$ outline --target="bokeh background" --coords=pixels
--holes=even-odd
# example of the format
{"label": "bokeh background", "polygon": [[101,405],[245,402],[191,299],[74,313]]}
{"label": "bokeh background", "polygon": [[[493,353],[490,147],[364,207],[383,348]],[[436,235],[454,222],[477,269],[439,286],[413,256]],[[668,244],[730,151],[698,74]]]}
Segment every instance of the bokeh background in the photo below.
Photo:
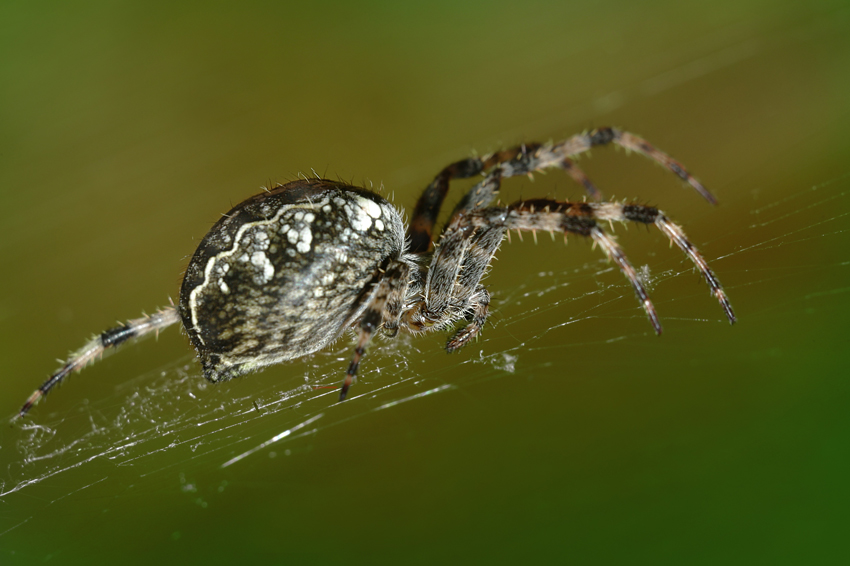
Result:
{"label": "bokeh background", "polygon": [[[478,343],[447,357],[442,334],[375,344],[353,399],[335,406],[335,392],[312,387],[339,383],[352,345],[348,337],[327,352],[218,387],[204,387],[184,337],[172,328],[90,368],[34,410],[27,423],[0,429],[0,563],[175,563],[476,563],[831,564],[850,560],[850,417],[848,302],[850,159],[850,8],[845,1],[585,2],[66,2],[5,2],[0,5],[0,413],[10,417],[65,354],[93,333],[174,299],[187,258],[218,215],[267,184],[316,173],[379,186],[408,211],[432,176],[448,162],[527,141],[556,140],[595,126],[616,125],[644,136],[686,164],[719,197],[713,208],[659,167],[607,148],[579,162],[607,195],[655,203],[683,224],[726,285],[741,322],[731,328],[687,262],[656,231],[616,229],[633,262],[650,274],[666,334],[656,338],[621,276],[579,240],[505,245],[487,282],[495,297],[493,323]],[[581,191],[559,172],[504,184],[505,200],[526,196],[581,197]]]}

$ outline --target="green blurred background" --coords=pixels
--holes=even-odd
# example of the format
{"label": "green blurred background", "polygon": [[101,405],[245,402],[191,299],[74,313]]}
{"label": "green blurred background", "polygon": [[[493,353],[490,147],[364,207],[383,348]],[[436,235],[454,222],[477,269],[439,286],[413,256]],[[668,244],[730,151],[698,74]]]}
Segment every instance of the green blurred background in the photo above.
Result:
{"label": "green blurred background", "polygon": [[[655,203],[681,223],[724,281],[741,323],[731,328],[686,261],[656,231],[616,229],[634,264],[648,268],[666,334],[657,339],[621,276],[583,242],[505,245],[487,282],[494,295],[493,323],[480,341],[453,357],[444,354],[442,333],[373,346],[352,400],[334,406],[335,392],[309,386],[338,384],[352,346],[348,338],[327,352],[218,387],[205,387],[183,336],[173,329],[90,368],[34,410],[29,424],[0,430],[0,563],[175,563],[475,563],[830,564],[850,561],[850,384],[848,380],[850,135],[850,8],[846,2],[433,2],[429,3],[5,2],[0,7],[0,413],[10,417],[63,356],[93,333],[175,298],[187,257],[218,215],[266,185],[311,172],[379,185],[408,211],[432,176],[450,161],[528,141],[558,139],[594,126],[615,125],[640,134],[685,163],[719,198],[712,208],[659,167],[605,148],[580,163],[606,195]],[[505,200],[532,196],[581,197],[563,173],[505,183]],[[292,434],[266,447],[263,443],[309,420]],[[221,464],[256,447],[254,452],[224,469]]]}

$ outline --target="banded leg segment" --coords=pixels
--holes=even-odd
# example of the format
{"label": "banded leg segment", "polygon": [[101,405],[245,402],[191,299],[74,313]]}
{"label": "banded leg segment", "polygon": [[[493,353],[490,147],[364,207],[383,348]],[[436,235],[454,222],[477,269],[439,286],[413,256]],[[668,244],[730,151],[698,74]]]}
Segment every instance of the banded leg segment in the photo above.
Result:
{"label": "banded leg segment", "polygon": [[[456,206],[447,224],[447,229],[460,214],[474,210],[490,206],[499,194],[502,176],[509,177],[524,173],[531,174],[526,167],[516,167],[516,164],[509,163],[495,167],[486,175],[484,179],[470,189]],[[563,158],[559,165],[563,169],[572,177],[574,181],[582,186],[593,199],[599,201],[602,196],[600,192],[581,169],[570,158]],[[530,160],[526,154],[526,161]]]}
{"label": "banded leg segment", "polygon": [[638,299],[641,303],[655,331],[659,336],[662,332],[662,327],[654,306],[649,297],[647,290],[638,276],[636,271],[622,250],[613,238],[597,226],[590,231],[590,235],[597,244],[602,248],[609,260],[613,261],[627,278],[631,284]]}
{"label": "banded leg segment", "polygon": [[408,287],[410,266],[400,262],[392,262],[387,267],[373,297],[360,318],[358,326],[358,339],[354,354],[350,363],[342,386],[340,390],[340,401],[345,400],[349,389],[356,378],[360,362],[373,335],[382,325],[392,332],[397,331]]}
{"label": "banded leg segment", "polygon": [[469,324],[457,331],[448,341],[446,345],[447,352],[451,353],[463,347],[479,335],[487,319],[489,312],[489,306],[491,298],[490,294],[483,286],[478,285],[476,291],[470,300]]}
{"label": "banded leg segment", "polygon": [[455,321],[473,306],[473,322],[448,341],[447,350],[453,351],[461,347],[478,334],[486,319],[489,295],[485,304],[478,303],[473,295],[483,289],[479,284],[508,230],[529,231],[536,235],[537,230],[578,234],[592,239],[601,246],[611,260],[615,262],[631,283],[656,332],[661,333],[661,326],[655,309],[641,280],[621,249],[596,223],[594,211],[588,203],[573,203],[539,199],[516,203],[506,208],[492,208],[472,210],[455,218],[442,238],[432,261],[425,293],[425,303],[421,309],[423,318],[436,325]]}
{"label": "banded leg segment", "polygon": [[469,178],[479,174],[496,165],[527,156],[538,148],[540,144],[532,144],[519,146],[479,158],[470,158],[453,163],[442,170],[422,193],[414,209],[409,230],[409,236],[410,242],[409,251],[416,254],[425,253],[430,249],[432,242],[433,229],[445,198],[449,189],[450,180]]}
{"label": "banded leg segment", "polygon": [[592,205],[598,218],[615,221],[631,221],[654,225],[658,228],[689,257],[706,281],[712,293],[720,303],[730,323],[735,323],[737,319],[719,280],[710,268],[707,262],[695,246],[691,243],[680,226],[670,221],[663,212],[654,207],[639,205],[624,205],[613,203],[601,203]]}
{"label": "banded leg segment", "polygon": [[[505,228],[499,223],[487,226],[471,226],[463,220],[467,217],[462,214],[454,219],[441,236],[440,243],[431,260],[424,292],[424,303],[421,307],[421,315],[424,321],[439,326],[458,319],[466,315],[475,308],[469,306],[479,303],[489,305],[489,296],[479,284],[494,255],[498,249],[505,234]],[[477,316],[486,318],[486,308]],[[462,347],[462,343],[451,349]]]}
{"label": "banded leg segment", "polygon": [[451,225],[454,219],[459,215],[469,211],[490,206],[499,193],[503,171],[502,167],[495,167],[485,178],[470,189],[459,202],[456,206],[447,224],[447,227]]}
{"label": "banded leg segment", "polygon": [[117,347],[129,340],[143,337],[153,332],[157,333],[161,330],[180,321],[180,317],[175,307],[167,307],[152,315],[130,320],[126,324],[107,330],[91,339],[85,346],[73,353],[64,365],[58,370],[38,389],[34,392],[19,411],[19,417],[24,417],[31,408],[54,387],[58,385],[69,375],[73,372],[82,370],[85,366],[101,357],[109,350]]}
{"label": "banded leg segment", "polygon": [[[598,226],[597,220],[626,222],[630,221],[656,225],[663,232],[692,260],[707,282],[732,324],[737,320],[719,281],[695,246],[689,241],[683,231],[656,208],[640,205],[625,205],[617,203],[573,203],[542,199],[517,202],[506,208],[489,208],[469,212],[457,220],[458,227],[476,227],[480,229],[491,229],[537,231],[573,233],[592,238],[627,277],[657,333],[661,333],[661,325],[647,291],[627,257],[614,239]],[[483,276],[483,268],[478,275],[466,272],[466,263],[464,276]]]}
{"label": "banded leg segment", "polygon": [[574,181],[583,187],[590,197],[597,201],[601,201],[602,197],[601,193],[582,170],[569,158],[564,158],[560,165],[570,176]]}
{"label": "banded leg segment", "polygon": [[683,165],[638,136],[613,128],[606,127],[573,136],[564,141],[553,144],[527,144],[481,158],[471,158],[454,163],[443,170],[425,190],[416,205],[410,227],[411,253],[424,253],[430,249],[434,225],[452,180],[472,177],[498,165],[498,180],[488,193],[490,200],[475,198],[487,184],[493,185],[493,179],[487,179],[472,189],[456,208],[455,214],[489,205],[498,190],[498,182],[501,178],[530,173],[553,167],[560,167],[587,190],[591,197],[598,200],[600,192],[570,158],[596,147],[612,143],[641,154],[658,163],[679,177],[712,204],[716,203],[714,196],[685,169]]}
{"label": "banded leg segment", "polygon": [[589,150],[593,147],[613,143],[631,151],[641,154],[663,166],[693,188],[711,204],[716,204],[716,199],[705,187],[690,174],[682,164],[637,135],[616,128],[604,127],[574,136],[562,142],[541,148],[539,158],[542,163],[540,168],[560,165],[561,159],[580,154]]}
{"label": "banded leg segment", "polygon": [[466,216],[472,225],[499,225],[505,232],[514,229],[520,231],[530,231],[536,236],[536,230],[547,231],[554,235],[554,232],[572,233],[592,238],[618,267],[630,282],[656,333],[660,334],[662,330],[658,316],[647,290],[638,276],[637,272],[615,240],[599,227],[591,204],[563,202],[545,199],[536,199],[512,204],[506,209],[492,208],[474,212]]}

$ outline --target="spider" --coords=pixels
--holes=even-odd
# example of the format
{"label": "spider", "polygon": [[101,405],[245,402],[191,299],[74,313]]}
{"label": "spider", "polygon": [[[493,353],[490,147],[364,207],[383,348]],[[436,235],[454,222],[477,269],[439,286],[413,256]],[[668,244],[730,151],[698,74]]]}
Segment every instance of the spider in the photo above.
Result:
{"label": "spider", "polygon": [[[461,160],[444,168],[420,195],[407,231],[400,212],[379,194],[338,181],[304,178],[278,186],[247,199],[221,218],[203,239],[187,266],[177,304],[102,332],[77,351],[22,405],[20,418],[65,377],[123,343],[181,322],[198,355],[206,380],[220,382],[323,349],[351,328],[357,333],[356,346],[340,390],[340,401],[345,399],[372,336],[379,330],[392,337],[402,330],[415,334],[449,328],[463,318],[468,322],[448,339],[446,350],[454,353],[479,335],[487,319],[491,295],[480,282],[509,230],[573,234],[590,238],[627,277],[657,335],[663,331],[657,313],[640,278],[614,238],[600,226],[600,220],[654,224],[693,261],[732,323],[737,320],[718,279],[680,227],[654,206],[602,201],[599,191],[571,158],[594,147],[615,144],[644,155],[675,174],[713,204],[716,200],[681,164],[632,133],[607,127],[576,135],[558,143],[526,144],[486,156]],[[593,202],[574,202],[545,199],[522,200],[506,206],[493,206],[502,179],[554,167],[562,168],[588,192]],[[434,245],[433,230],[451,180],[483,175],[455,207]]]}

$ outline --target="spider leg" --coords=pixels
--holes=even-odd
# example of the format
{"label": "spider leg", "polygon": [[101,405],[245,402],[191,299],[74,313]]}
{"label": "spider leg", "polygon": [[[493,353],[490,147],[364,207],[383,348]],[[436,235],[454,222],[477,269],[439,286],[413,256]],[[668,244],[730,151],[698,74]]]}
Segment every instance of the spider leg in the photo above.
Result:
{"label": "spider leg", "polygon": [[491,298],[490,293],[482,286],[478,285],[477,289],[470,301],[472,305],[471,314],[471,319],[469,324],[457,331],[448,341],[446,345],[447,352],[451,353],[463,347],[474,338],[478,336],[485,323],[489,313],[489,306]]}
{"label": "spider leg", "polygon": [[[540,199],[515,203],[500,211],[504,218],[505,229],[559,231],[590,237],[605,253],[609,260],[613,261],[629,281],[657,335],[663,331],[655,308],[644,285],[638,276],[637,272],[613,237],[609,235],[597,224],[594,210],[589,203],[571,203]],[[479,215],[471,216],[472,221],[478,220]]]}
{"label": "spider leg", "polygon": [[601,201],[602,197],[601,193],[582,170],[569,158],[563,158],[563,159],[559,166],[566,171],[575,182],[584,187],[590,197],[597,201]]}
{"label": "spider leg", "polygon": [[505,232],[497,227],[475,227],[455,221],[443,231],[439,244],[432,255],[429,267],[422,272],[421,291],[417,294],[420,298],[404,310],[402,324],[411,332],[422,332],[444,327],[463,317],[469,317],[472,325],[466,332],[461,331],[447,343],[447,350],[455,351],[478,334],[486,319],[489,295],[479,282],[501,241]]}
{"label": "spider leg", "polygon": [[[447,228],[457,216],[464,213],[489,206],[495,199],[499,193],[502,178],[506,167],[496,166],[488,173],[483,180],[472,187],[457,204],[447,224]],[[563,158],[558,165],[568,173],[578,184],[582,185],[593,199],[599,201],[602,197],[601,193],[579,167],[570,158]],[[519,174],[523,169],[510,168],[505,176],[511,176]]]}
{"label": "spider leg", "polygon": [[638,276],[636,271],[614,239],[599,227],[595,226],[590,231],[590,236],[603,250],[606,254],[608,258],[616,264],[627,278],[631,284],[637,297],[641,303],[656,333],[660,335],[662,331],[661,325],[653,304],[650,299],[647,290]]}
{"label": "spider leg", "polygon": [[[612,143],[641,154],[659,163],[692,187],[712,204],[716,204],[716,198],[685,169],[683,165],[638,136],[615,128],[606,127],[573,136],[556,144],[526,144],[480,158],[470,158],[453,163],[441,171],[423,192],[416,204],[409,229],[410,245],[409,252],[418,254],[427,252],[431,246],[434,225],[452,180],[472,177],[498,165],[498,179],[534,172],[553,167],[560,167],[584,187],[594,199],[599,199],[599,192],[586,176],[572,161],[571,157],[588,151],[593,147]],[[473,188],[455,210],[455,214],[464,211],[488,206],[498,191],[498,182],[488,191],[482,191],[481,185],[488,183],[486,179]],[[489,194],[490,201],[480,197]]]}
{"label": "spider leg", "polygon": [[515,203],[506,208],[492,208],[473,211],[459,218],[457,222],[458,227],[476,227],[507,230],[513,229],[530,231],[538,230],[570,232],[592,238],[620,269],[630,282],[657,334],[661,332],[661,326],[647,292],[636,271],[614,239],[598,226],[597,220],[608,221],[630,221],[656,225],[663,232],[692,260],[707,282],[712,292],[720,303],[731,324],[737,320],[719,281],[695,246],[690,242],[680,227],[673,223],[657,208],[634,204],[625,205],[617,203],[579,203],[561,202],[545,199],[536,199]]}
{"label": "spider leg", "polygon": [[171,306],[163,309],[152,315],[130,320],[124,325],[109,329],[91,339],[85,346],[73,353],[64,365],[59,369],[38,389],[30,396],[19,412],[19,417],[24,417],[31,408],[54,387],[61,383],[69,375],[75,371],[79,371],[111,349],[117,347],[131,339],[140,338],[153,332],[157,333],[162,329],[180,321],[180,316],[175,307]]}
{"label": "spider leg", "polygon": [[688,256],[702,275],[712,292],[720,303],[730,323],[735,323],[737,319],[720,282],[696,247],[691,243],[680,226],[670,221],[663,212],[654,207],[634,204],[626,205],[615,203],[594,203],[589,205],[594,211],[595,216],[599,219],[624,222],[631,221],[655,225]]}
{"label": "spider leg", "polygon": [[[636,271],[616,242],[597,225],[593,209],[586,203],[572,203],[541,199],[516,203],[506,208],[499,207],[473,210],[455,217],[442,237],[433,257],[426,284],[422,317],[436,326],[448,324],[462,316],[472,302],[472,297],[507,231],[512,229],[531,231],[538,230],[568,232],[592,238],[617,265],[630,281],[656,332],[661,333],[661,326],[655,309]],[[481,318],[480,324],[471,324],[469,330],[463,329],[447,343],[447,350],[453,351],[461,347],[479,332],[486,315],[486,308],[480,312]]]}
{"label": "spider leg", "polygon": [[433,229],[452,180],[472,177],[496,165],[513,159],[521,154],[526,154],[539,148],[541,144],[526,144],[479,158],[470,158],[458,161],[444,168],[425,189],[418,200],[414,209],[409,230],[409,237],[410,241],[409,252],[416,254],[425,253],[431,248]]}
{"label": "spider leg", "polygon": [[[501,182],[505,168],[497,166],[488,173],[483,180],[472,187],[457,204],[450,217],[449,223],[460,214],[489,206],[499,194]],[[558,165],[568,173],[578,184],[582,185],[593,199],[599,201],[602,197],[601,193],[582,170],[570,158],[563,158]],[[517,169],[511,168],[506,176],[518,175],[523,169]]]}
{"label": "spider leg", "polygon": [[340,401],[344,401],[356,377],[360,362],[365,353],[366,348],[375,332],[382,326],[391,330],[397,330],[407,291],[410,267],[407,263],[393,262],[388,265],[382,278],[377,285],[377,289],[360,318],[358,325],[358,339],[354,354],[348,368],[340,392]]}
{"label": "spider leg", "polygon": [[585,133],[579,134],[555,144],[543,146],[537,150],[535,156],[539,161],[536,168],[540,169],[560,165],[562,160],[588,151],[593,147],[613,143],[622,147],[629,151],[634,151],[658,163],[676,175],[683,181],[689,185],[713,205],[717,203],[715,197],[698,181],[687,171],[683,165],[642,138],[631,133],[610,127],[602,127]]}
{"label": "spider leg", "polygon": [[484,179],[472,187],[457,204],[451,216],[448,225],[458,215],[468,211],[486,207],[490,205],[499,194],[502,176],[502,167],[494,167],[491,172],[486,175]]}

